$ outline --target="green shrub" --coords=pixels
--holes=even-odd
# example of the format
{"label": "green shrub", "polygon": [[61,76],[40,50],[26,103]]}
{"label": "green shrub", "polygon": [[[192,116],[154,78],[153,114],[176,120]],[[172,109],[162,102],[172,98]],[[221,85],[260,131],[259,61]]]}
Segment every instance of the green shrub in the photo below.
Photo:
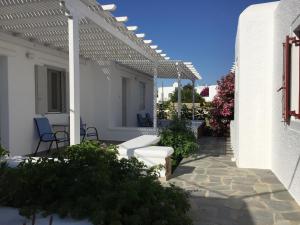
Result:
{"label": "green shrub", "polygon": [[57,213],[62,217],[70,216],[75,219],[83,219],[87,218],[95,225],[171,225],[192,224],[187,214],[189,207],[187,194],[180,189],[173,186],[169,187],[164,187],[160,184],[154,171],[148,169],[136,159],[123,159],[119,161],[116,154],[116,147],[112,146],[106,147],[90,142],[79,145],[70,147],[56,159],[42,158],[35,162],[31,159],[26,163],[22,163],[18,168],[6,168],[0,170],[0,205],[9,206],[19,208],[20,214],[29,217],[35,213],[42,213],[46,215]]}
{"label": "green shrub", "polygon": [[163,129],[160,131],[160,135],[161,139],[159,144],[162,146],[168,146],[173,147],[174,151],[173,157],[177,160],[181,160],[183,157],[187,157],[194,153],[198,148],[200,146],[198,146],[196,138],[189,125],[187,121],[183,119],[181,120],[175,117],[171,123],[167,128]]}
{"label": "green shrub", "polygon": [[8,151],[6,150],[0,145],[0,158],[5,156],[8,155]]}

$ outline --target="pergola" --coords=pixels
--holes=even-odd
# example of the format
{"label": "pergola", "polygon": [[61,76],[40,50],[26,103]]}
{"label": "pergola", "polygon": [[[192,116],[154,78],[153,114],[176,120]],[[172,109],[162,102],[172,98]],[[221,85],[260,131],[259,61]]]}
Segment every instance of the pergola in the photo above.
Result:
{"label": "pergola", "polygon": [[127,26],[124,24],[128,19],[126,16],[122,17],[114,17],[112,13],[116,8],[115,4],[105,5],[101,5],[95,0],[0,0],[0,32],[7,33],[19,37],[43,46],[61,51],[69,55],[70,115],[70,137],[71,145],[80,143],[80,73],[79,62],[80,58],[91,60],[98,62],[111,61],[151,75],[154,80],[154,100],[153,104],[154,116],[154,128],[156,128],[157,121],[156,114],[157,78],[178,78],[179,88],[178,99],[181,103],[180,84],[180,79],[186,79],[192,80],[193,85],[196,79],[201,79],[200,75],[191,63],[178,60],[171,60],[162,50],[158,49],[158,45],[153,45],[151,40],[144,40],[145,34],[141,34],[134,32],[139,28],[136,26]]}

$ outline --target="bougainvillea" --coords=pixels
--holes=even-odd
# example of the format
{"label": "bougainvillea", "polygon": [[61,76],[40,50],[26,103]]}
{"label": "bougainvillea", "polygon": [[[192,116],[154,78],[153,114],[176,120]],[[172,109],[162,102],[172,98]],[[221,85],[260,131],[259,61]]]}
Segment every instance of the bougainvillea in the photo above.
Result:
{"label": "bougainvillea", "polygon": [[209,95],[209,87],[206,87],[201,91],[200,96],[204,97],[208,97]]}
{"label": "bougainvillea", "polygon": [[225,136],[229,134],[230,122],[230,121],[234,119],[234,86],[235,74],[233,73],[229,73],[229,74],[221,78],[222,79],[217,82],[218,83],[217,90],[217,94],[214,98],[212,104],[213,106],[211,112],[210,127],[212,128],[214,135],[219,136]]}

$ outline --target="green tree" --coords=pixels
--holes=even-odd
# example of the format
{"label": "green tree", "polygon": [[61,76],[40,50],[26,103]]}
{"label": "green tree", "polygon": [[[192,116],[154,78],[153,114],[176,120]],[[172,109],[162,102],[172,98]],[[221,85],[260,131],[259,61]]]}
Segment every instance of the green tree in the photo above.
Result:
{"label": "green tree", "polygon": [[[190,84],[188,84],[184,86],[181,91],[182,101],[184,103],[192,103],[193,96],[193,92],[194,90],[195,96],[195,103],[203,103],[204,101],[203,97],[201,97],[199,93],[197,93],[195,89],[193,90],[193,86]],[[171,94],[171,102],[175,103],[176,102],[178,101],[178,88],[176,88],[174,92],[174,93]]]}

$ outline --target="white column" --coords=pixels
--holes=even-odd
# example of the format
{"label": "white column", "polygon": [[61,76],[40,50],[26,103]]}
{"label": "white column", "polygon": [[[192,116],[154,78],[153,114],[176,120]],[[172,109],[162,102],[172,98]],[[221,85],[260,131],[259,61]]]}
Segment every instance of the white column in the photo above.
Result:
{"label": "white column", "polygon": [[157,67],[159,66],[155,65],[153,69],[153,127],[156,128],[157,128],[157,92],[158,94],[157,85],[157,80],[158,74]]}
{"label": "white column", "polygon": [[72,17],[68,17],[68,22],[69,44],[69,80],[70,112],[70,145],[80,144],[80,79],[79,56],[79,27],[78,18],[76,14],[72,14]]}
{"label": "white column", "polygon": [[192,119],[194,122],[195,118],[195,81],[193,78],[192,83],[193,88],[192,97]]}
{"label": "white column", "polygon": [[180,64],[176,63],[177,69],[177,73],[178,79],[177,77],[178,85],[178,118],[181,118],[182,102],[181,95],[181,75],[179,67],[179,65]]}

